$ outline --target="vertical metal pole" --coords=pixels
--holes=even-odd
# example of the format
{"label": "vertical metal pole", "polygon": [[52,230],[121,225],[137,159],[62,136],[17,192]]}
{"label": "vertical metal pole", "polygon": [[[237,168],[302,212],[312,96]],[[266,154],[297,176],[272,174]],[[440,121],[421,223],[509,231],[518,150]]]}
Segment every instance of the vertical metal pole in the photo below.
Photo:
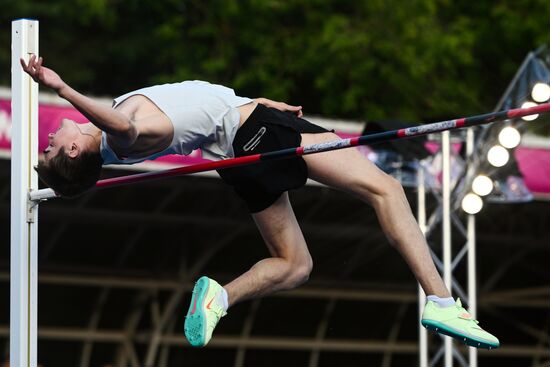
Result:
{"label": "vertical metal pole", "polygon": [[[442,187],[442,201],[443,205],[442,218],[443,261],[444,269],[444,281],[447,288],[452,292],[451,242],[451,214],[450,193],[451,189],[450,184],[450,135],[449,131],[442,132],[442,164],[443,168]],[[445,367],[452,367],[453,363],[452,338],[448,337],[444,337],[445,355]]]}
{"label": "vertical metal pole", "polygon": [[[418,288],[418,313],[419,321],[418,325],[419,331],[419,367],[428,367],[428,354],[427,335],[427,331],[420,323],[426,300],[426,296],[422,288],[419,283]],[[421,165],[417,172],[418,202],[417,215],[419,227],[425,236],[426,231],[426,218],[425,187],[425,174],[424,169]]]}
{"label": "vertical metal pole", "polygon": [[[467,224],[467,246],[468,256],[467,260],[468,274],[468,288],[469,310],[473,317],[477,319],[477,292],[476,255],[476,247],[475,224],[475,215],[468,215]],[[467,133],[466,148],[467,162],[472,162],[475,141],[474,138],[474,132],[472,128],[468,128]],[[477,367],[477,348],[469,347],[469,367]],[[468,168],[468,182],[472,182],[474,173],[474,167],[470,164]]]}
{"label": "vertical metal pole", "polygon": [[[477,320],[477,297],[476,274],[476,247],[475,224],[475,215],[468,215],[468,223],[467,227],[468,241],[468,284],[469,306],[469,310],[472,316]],[[469,347],[469,367],[477,367],[477,348]]]}
{"label": "vertical metal pole", "polygon": [[38,179],[33,167],[38,163],[38,86],[21,68],[20,57],[28,61],[31,54],[38,54],[38,21],[23,19],[12,22],[12,121],[11,174],[11,250],[10,273],[10,365],[17,367],[36,367],[37,315],[37,232],[38,220],[36,207],[31,206],[28,197],[30,191],[38,189]]}

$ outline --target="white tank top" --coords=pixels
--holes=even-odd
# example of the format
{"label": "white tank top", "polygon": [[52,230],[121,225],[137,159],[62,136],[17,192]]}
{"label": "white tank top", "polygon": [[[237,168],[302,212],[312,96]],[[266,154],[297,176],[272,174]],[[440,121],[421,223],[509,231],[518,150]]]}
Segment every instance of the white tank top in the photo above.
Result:
{"label": "white tank top", "polygon": [[107,143],[107,134],[103,131],[100,152],[105,164],[132,164],[170,154],[188,155],[195,149],[201,149],[204,159],[219,160],[234,157],[232,143],[239,126],[240,116],[237,108],[253,101],[249,98],[237,97],[232,89],[223,86],[195,80],[178,83],[158,85],[133,91],[114,99],[113,108],[128,98],[134,95],[143,95],[152,101],[172,122],[174,129],[174,135],[170,146],[161,152],[146,157],[134,158],[119,158]]}

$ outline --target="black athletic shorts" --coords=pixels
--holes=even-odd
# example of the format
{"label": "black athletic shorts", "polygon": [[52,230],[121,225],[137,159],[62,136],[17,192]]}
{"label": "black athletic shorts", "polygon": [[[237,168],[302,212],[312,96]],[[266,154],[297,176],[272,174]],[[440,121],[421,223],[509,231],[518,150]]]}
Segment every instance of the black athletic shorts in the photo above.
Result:
{"label": "black athletic shorts", "polygon": [[[253,213],[261,211],[269,207],[286,191],[302,187],[306,183],[308,174],[305,161],[300,157],[256,163],[247,166],[218,170],[219,174],[224,181],[233,187],[236,192],[246,203],[249,209]],[[300,118],[289,112],[284,112],[258,104],[250,116],[238,130],[232,145],[236,157],[251,155],[300,146],[301,142],[301,133],[324,133],[330,131]]]}

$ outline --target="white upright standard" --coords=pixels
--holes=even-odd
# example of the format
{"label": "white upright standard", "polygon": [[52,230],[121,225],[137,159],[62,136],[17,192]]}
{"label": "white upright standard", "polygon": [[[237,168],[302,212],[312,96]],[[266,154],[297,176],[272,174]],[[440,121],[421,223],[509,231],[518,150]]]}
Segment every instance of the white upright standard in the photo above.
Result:
{"label": "white upright standard", "polygon": [[37,207],[29,199],[29,191],[38,189],[38,179],[33,167],[38,163],[38,85],[23,71],[19,59],[28,60],[31,54],[38,55],[38,21],[25,19],[12,21],[12,77],[11,81],[12,95],[12,136],[11,159],[11,224],[10,299],[10,367],[36,367],[37,335]]}

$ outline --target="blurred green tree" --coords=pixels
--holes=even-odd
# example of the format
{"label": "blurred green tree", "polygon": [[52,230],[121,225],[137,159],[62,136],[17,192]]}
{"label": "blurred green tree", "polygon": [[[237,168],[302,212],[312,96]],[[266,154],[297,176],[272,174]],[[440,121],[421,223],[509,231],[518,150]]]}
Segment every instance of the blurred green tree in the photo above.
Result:
{"label": "blurred green tree", "polygon": [[[405,1],[383,0],[355,1],[345,0],[157,0],[153,2],[136,0],[51,0],[47,2],[24,0],[2,0],[0,70],[9,70],[10,20],[20,17],[38,18],[41,22],[41,53],[47,62],[77,89],[96,95],[115,95],[149,84],[188,79],[202,79],[231,86],[243,95],[268,97],[303,105],[306,112],[344,118],[365,119],[399,118],[422,122],[484,112],[492,109],[527,53],[543,43],[550,43],[550,34],[547,30],[550,2],[542,0],[455,2],[448,0],[417,0]],[[9,72],[0,73],[0,84],[9,85]]]}

